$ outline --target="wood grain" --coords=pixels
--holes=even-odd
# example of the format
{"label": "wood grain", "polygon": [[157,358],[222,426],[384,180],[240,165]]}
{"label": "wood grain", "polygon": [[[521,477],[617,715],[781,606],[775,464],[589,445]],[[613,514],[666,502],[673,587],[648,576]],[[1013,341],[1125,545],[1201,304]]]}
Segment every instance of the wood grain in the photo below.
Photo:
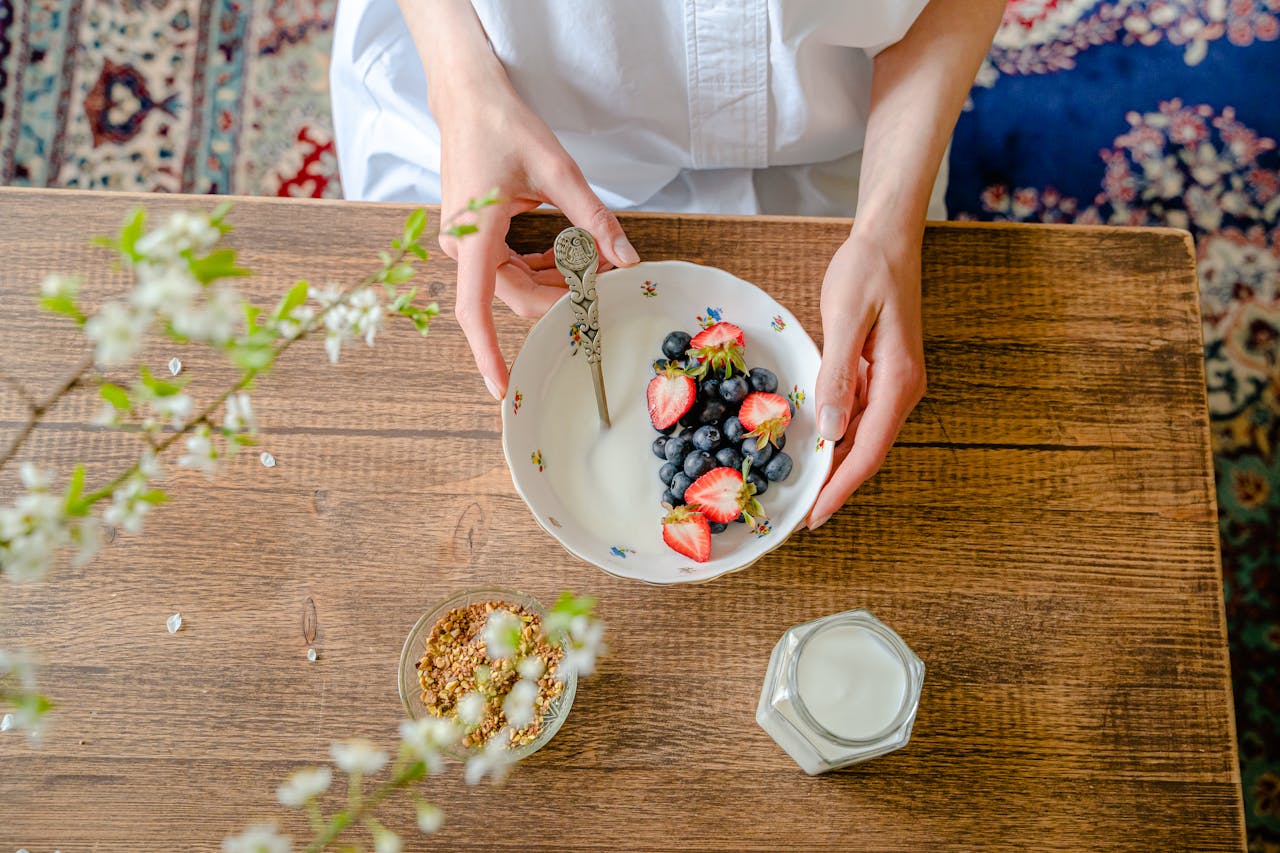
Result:
{"label": "wood grain", "polygon": [[[965,225],[930,227],[923,256],[929,390],[882,471],[821,531],[801,535],[748,571],[696,588],[659,589],[613,579],[573,559],[541,531],[514,492],[500,452],[498,411],[482,387],[450,310],[454,265],[441,254],[425,270],[422,286],[445,310],[425,342],[403,328],[329,366],[318,343],[299,346],[255,392],[264,445],[280,462],[273,470],[244,454],[214,480],[172,469],[172,503],[156,513],[143,537],[120,536],[87,568],[60,567],[48,583],[2,588],[0,644],[38,647],[47,689],[61,704],[43,747],[0,737],[0,848],[83,850],[215,849],[223,834],[261,817],[305,829],[273,801],[274,786],[299,763],[324,761],[331,740],[359,734],[390,743],[401,714],[394,677],[403,636],[423,610],[458,588],[502,582],[545,598],[566,587],[599,595],[613,654],[582,688],[567,726],[501,788],[463,788],[455,766],[426,791],[450,816],[433,850],[1240,850],[1244,839],[1230,697],[1194,266],[1187,235],[1165,230]],[[752,721],[769,650],[791,623],[861,605],[897,629],[929,666],[918,720],[909,748],[844,772],[808,779]],[[47,270],[84,272],[92,301],[120,294],[125,282],[86,241],[114,227],[133,203],[157,212],[211,205],[210,199],[0,190],[0,365],[40,392],[54,387],[83,351],[64,323],[34,311],[31,291]],[[827,257],[849,226],[843,221],[634,215],[623,220],[642,257],[713,263],[769,289],[811,329],[819,329],[818,290]],[[254,296],[265,304],[298,277],[343,282],[363,273],[408,212],[405,207],[240,199],[232,216]],[[32,437],[25,455],[63,469],[84,457],[99,478],[127,458],[127,439],[86,426],[98,404],[87,395],[63,403]],[[542,213],[519,219],[512,239],[541,250],[563,221]],[[228,374],[195,351],[181,353],[196,394],[211,393]],[[530,324],[498,309],[498,329],[507,356],[515,354]],[[309,664],[300,620],[309,597],[317,608],[319,661]],[[0,442],[16,433],[22,408],[10,391],[0,398]],[[174,352],[158,347],[145,357],[158,370]],[[184,629],[169,637],[164,619],[181,610]],[[16,478],[4,471],[0,496],[12,496]],[[406,814],[390,823],[413,839]]]}

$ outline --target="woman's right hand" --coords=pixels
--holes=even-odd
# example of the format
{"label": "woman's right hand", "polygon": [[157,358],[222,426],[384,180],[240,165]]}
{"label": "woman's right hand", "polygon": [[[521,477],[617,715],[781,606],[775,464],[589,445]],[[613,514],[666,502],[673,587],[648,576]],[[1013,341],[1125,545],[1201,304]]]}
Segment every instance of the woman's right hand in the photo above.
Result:
{"label": "woman's right hand", "polygon": [[[432,109],[441,129],[442,214],[445,227],[460,222],[474,222],[479,231],[462,237],[441,236],[441,249],[458,262],[455,315],[467,338],[487,388],[496,399],[504,398],[509,371],[498,342],[491,308],[495,294],[519,316],[540,317],[565,291],[564,281],[556,269],[550,247],[541,254],[518,255],[505,243],[511,218],[546,203],[559,207],[573,224],[586,229],[597,239],[603,265],[630,266],[640,260],[615,216],[591,190],[580,169],[553,134],[516,94],[497,60],[479,80],[475,77],[455,95],[432,93]],[[471,213],[466,210],[468,202],[495,192],[498,201]]]}

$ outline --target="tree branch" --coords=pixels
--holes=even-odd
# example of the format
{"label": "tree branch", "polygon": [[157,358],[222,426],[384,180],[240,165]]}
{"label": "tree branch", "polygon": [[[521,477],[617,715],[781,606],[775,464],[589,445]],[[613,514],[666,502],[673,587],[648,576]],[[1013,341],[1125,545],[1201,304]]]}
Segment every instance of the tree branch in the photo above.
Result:
{"label": "tree branch", "polygon": [[30,418],[0,459],[0,469],[13,459],[34,430],[37,424],[44,414],[58,402],[61,398],[80,385],[93,366],[93,358],[90,354],[80,364],[75,371],[52,395],[42,402],[35,403],[30,406]]}

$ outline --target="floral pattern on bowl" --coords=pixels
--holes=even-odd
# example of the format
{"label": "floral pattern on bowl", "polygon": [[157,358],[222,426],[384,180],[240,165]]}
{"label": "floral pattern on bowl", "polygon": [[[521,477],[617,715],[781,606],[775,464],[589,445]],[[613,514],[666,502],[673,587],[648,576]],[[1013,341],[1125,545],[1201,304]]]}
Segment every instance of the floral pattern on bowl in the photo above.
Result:
{"label": "floral pattern on bowl", "polygon": [[[722,270],[678,261],[650,262],[601,274],[597,282],[607,387],[614,430],[629,429],[636,436],[633,459],[628,448],[626,463],[638,469],[635,503],[624,513],[611,513],[592,498],[577,498],[560,478],[579,445],[565,438],[565,429],[599,429],[587,364],[574,356],[578,347],[564,346],[564,329],[574,327],[568,296],[558,301],[532,329],[512,368],[510,388],[522,391],[518,419],[514,405],[503,407],[503,445],[514,484],[542,527],[571,553],[613,575],[655,584],[698,583],[747,567],[778,546],[801,525],[831,467],[833,448],[818,437],[813,407],[802,404],[812,392],[820,363],[819,350],[792,314],[759,288]],[[692,333],[722,320],[741,326],[747,338],[747,364],[772,369],[796,410],[786,436],[795,467],[787,482],[773,484],[762,500],[770,519],[755,531],[736,523],[714,538],[711,560],[695,565],[662,543],[659,466],[648,445],[656,435],[644,414],[644,389],[665,333],[678,328]],[[570,403],[556,395],[556,387],[572,387]],[[547,465],[548,450],[558,463]],[[643,417],[643,432],[635,421]]]}

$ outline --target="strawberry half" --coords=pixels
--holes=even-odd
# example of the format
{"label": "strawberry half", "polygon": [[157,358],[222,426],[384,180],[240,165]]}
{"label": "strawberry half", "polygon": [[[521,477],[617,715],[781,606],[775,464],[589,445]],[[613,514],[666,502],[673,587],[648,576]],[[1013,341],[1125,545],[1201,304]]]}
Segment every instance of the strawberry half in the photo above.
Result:
{"label": "strawberry half", "polygon": [[690,374],[701,380],[710,371],[714,376],[728,378],[736,367],[742,375],[748,373],[744,359],[745,345],[745,336],[741,328],[728,322],[719,322],[707,328],[692,338],[688,352],[700,363]]}
{"label": "strawberry half", "polygon": [[652,425],[659,430],[663,430],[677,423],[681,417],[691,409],[696,399],[697,389],[695,381],[681,369],[669,361],[665,368],[649,382],[646,393],[648,410]]}
{"label": "strawberry half", "polygon": [[706,473],[687,488],[684,498],[688,506],[695,508],[711,521],[722,523],[733,522],[742,514],[751,529],[755,529],[757,519],[767,518],[755,496],[756,487],[745,479],[751,463],[747,459],[741,472],[727,467],[718,467]]}
{"label": "strawberry half", "polygon": [[767,443],[777,444],[777,439],[782,436],[791,420],[791,411],[787,400],[780,395],[762,392],[753,392],[744,399],[738,414],[739,419],[747,435],[757,437],[757,447],[762,448]]}
{"label": "strawberry half", "polygon": [[697,562],[705,562],[710,558],[711,542],[711,535],[708,522],[702,513],[693,510],[686,506],[678,506],[671,509],[662,522],[663,538],[665,543],[674,550]]}

